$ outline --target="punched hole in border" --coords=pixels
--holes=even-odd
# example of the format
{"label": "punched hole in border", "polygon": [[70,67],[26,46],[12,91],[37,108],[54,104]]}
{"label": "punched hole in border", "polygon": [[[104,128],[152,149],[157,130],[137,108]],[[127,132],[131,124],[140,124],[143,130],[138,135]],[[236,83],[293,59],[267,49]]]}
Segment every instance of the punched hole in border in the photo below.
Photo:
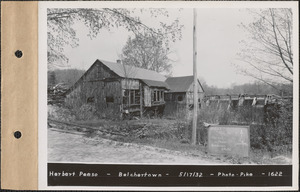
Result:
{"label": "punched hole in border", "polygon": [[18,50],[15,52],[15,56],[18,58],[21,58],[23,55],[22,51]]}
{"label": "punched hole in border", "polygon": [[17,139],[21,138],[22,135],[20,131],[15,131],[14,133],[14,137]]}

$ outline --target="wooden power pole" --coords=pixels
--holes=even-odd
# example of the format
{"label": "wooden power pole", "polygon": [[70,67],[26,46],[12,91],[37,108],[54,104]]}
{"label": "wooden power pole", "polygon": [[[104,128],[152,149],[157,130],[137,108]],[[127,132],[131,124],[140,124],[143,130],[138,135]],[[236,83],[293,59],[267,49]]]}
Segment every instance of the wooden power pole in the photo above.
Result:
{"label": "wooden power pole", "polygon": [[193,101],[194,105],[193,112],[193,120],[192,133],[192,137],[191,141],[192,145],[195,145],[196,143],[196,133],[197,127],[198,101],[198,89],[197,83],[198,85],[197,72],[197,40],[196,29],[197,15],[196,8],[194,8],[193,11],[194,18],[193,21],[193,74],[194,78],[193,97]]}

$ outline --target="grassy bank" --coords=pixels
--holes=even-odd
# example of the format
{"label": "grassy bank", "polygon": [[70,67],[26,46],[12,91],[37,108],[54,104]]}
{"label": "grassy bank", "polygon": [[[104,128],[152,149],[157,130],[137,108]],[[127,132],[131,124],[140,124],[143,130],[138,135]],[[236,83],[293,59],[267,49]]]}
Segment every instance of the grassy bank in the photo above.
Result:
{"label": "grassy bank", "polygon": [[[156,119],[141,119],[143,120],[114,122],[110,121],[79,121],[78,123],[90,126],[105,128],[107,130],[125,132],[129,135],[125,137],[108,134],[104,134],[100,132],[92,132],[86,135],[88,137],[101,137],[127,143],[133,143],[167,149],[170,150],[183,152],[191,156],[194,156],[205,159],[218,160],[222,162],[233,164],[290,164],[292,157],[291,150],[282,150],[283,147],[289,148],[286,146],[281,146],[279,150],[268,151],[267,149],[263,148],[258,149],[251,146],[250,156],[246,158],[236,156],[208,154],[207,149],[206,142],[197,141],[197,145],[191,145],[189,142],[190,123],[186,121],[182,120]],[[206,130],[201,130],[203,135]],[[205,135],[203,136],[200,138],[205,138]]]}
{"label": "grassy bank", "polygon": [[[284,144],[272,142],[270,134],[277,134],[273,131],[269,131],[271,127],[261,126],[250,126],[251,132],[251,145],[250,156],[246,158],[235,157],[223,155],[215,155],[207,153],[207,129],[203,124],[205,117],[209,118],[213,117],[207,114],[200,114],[198,124],[198,132],[201,136],[197,135],[197,145],[192,145],[189,143],[191,138],[191,120],[187,120],[183,118],[162,118],[127,120],[119,120],[99,119],[95,118],[87,120],[78,120],[73,114],[67,114],[68,110],[55,107],[53,107],[48,114],[49,117],[63,121],[67,121],[100,129],[112,132],[124,133],[128,136],[121,136],[108,133],[104,133],[96,130],[92,130],[84,135],[87,137],[100,137],[122,142],[133,143],[167,149],[170,150],[183,152],[189,155],[212,160],[217,160],[232,164],[290,164],[292,157],[291,153],[292,149],[290,143]],[[223,120],[230,117],[225,110],[226,115],[219,112],[218,116]]]}

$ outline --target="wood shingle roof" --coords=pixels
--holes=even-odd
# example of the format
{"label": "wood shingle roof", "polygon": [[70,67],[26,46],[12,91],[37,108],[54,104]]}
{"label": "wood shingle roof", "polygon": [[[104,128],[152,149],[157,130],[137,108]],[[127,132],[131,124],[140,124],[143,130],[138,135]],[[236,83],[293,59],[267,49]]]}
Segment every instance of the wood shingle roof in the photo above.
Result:
{"label": "wood shingle roof", "polygon": [[[171,77],[167,78],[165,82],[168,84],[170,90],[168,91],[171,92],[187,92],[191,85],[193,84],[194,78],[193,76],[182,76],[180,77]],[[203,88],[201,84],[198,79],[198,83],[199,83],[202,90],[199,91],[202,92],[204,91]]]}
{"label": "wood shingle roof", "polygon": [[141,68],[133,66],[126,65],[118,63],[111,62],[102,60],[98,60],[101,62],[109,68],[119,76],[124,78],[141,79],[156,81],[160,81],[164,82],[166,79],[166,77],[165,76],[158,73],[158,72]]}

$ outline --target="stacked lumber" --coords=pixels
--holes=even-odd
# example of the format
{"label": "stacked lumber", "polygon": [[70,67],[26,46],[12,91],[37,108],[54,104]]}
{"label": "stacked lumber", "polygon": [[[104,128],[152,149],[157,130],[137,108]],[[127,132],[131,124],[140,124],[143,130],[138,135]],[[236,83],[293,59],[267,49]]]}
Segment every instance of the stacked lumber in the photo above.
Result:
{"label": "stacked lumber", "polygon": [[63,83],[59,83],[54,86],[48,86],[48,91],[47,89],[48,97],[48,104],[52,105],[56,104],[57,105],[62,105],[64,103],[65,95],[66,91],[68,90],[68,86],[67,85]]}

